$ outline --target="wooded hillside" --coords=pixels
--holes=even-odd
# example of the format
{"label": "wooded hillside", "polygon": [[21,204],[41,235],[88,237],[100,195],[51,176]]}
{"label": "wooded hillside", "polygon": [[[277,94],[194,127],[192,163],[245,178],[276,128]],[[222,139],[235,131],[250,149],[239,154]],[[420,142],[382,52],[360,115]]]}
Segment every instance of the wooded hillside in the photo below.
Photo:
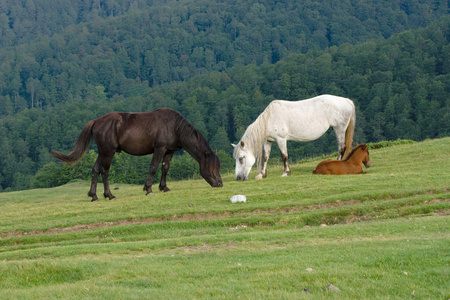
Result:
{"label": "wooded hillside", "polygon": [[[51,149],[69,151],[86,122],[112,111],[146,111],[166,106],[178,110],[195,125],[219,152],[225,172],[233,168],[230,143],[238,140],[245,129],[272,99],[298,100],[325,93],[349,97],[356,103],[358,116],[355,140],[361,142],[402,139],[420,140],[449,135],[450,127],[450,63],[448,6],[431,1],[372,1],[370,5],[363,1],[297,1],[286,3],[267,1],[234,2],[230,1],[57,1],[18,1],[0,0],[0,144],[3,153],[0,157],[0,190],[13,190],[56,185],[74,178],[88,178],[94,153],[88,153],[85,162],[74,168],[60,167],[47,155]],[[149,158],[136,158],[121,154],[115,158],[111,179],[123,182],[138,183],[144,180],[148,169]],[[289,153],[292,159],[336,151],[335,136],[330,133],[314,143],[290,145]],[[169,174],[173,179],[193,176],[199,167],[185,155],[176,158]]]}

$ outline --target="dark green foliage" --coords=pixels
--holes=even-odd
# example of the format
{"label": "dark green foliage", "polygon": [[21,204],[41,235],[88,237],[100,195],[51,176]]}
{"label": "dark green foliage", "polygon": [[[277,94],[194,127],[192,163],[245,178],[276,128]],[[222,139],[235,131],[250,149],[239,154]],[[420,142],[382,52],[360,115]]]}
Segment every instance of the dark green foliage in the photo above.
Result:
{"label": "dark green foliage", "polygon": [[69,182],[75,180],[90,180],[91,176],[92,168],[95,162],[97,155],[95,151],[89,150],[77,163],[73,164],[66,164],[51,162],[45,165],[40,169],[38,171],[31,182],[28,188],[36,188],[51,187],[61,185]]}
{"label": "dark green foliage", "polygon": [[373,143],[369,143],[368,146],[369,149],[376,149],[393,146],[396,145],[408,144],[415,143],[415,141],[409,140],[405,140],[397,139],[399,140],[391,141],[384,141]]}
{"label": "dark green foliage", "polygon": [[[211,147],[219,150],[223,173],[234,170],[231,142],[237,142],[245,130],[273,99],[298,100],[325,93],[349,97],[357,106],[357,124],[354,140],[361,143],[401,139],[419,140],[450,135],[450,123],[450,62],[448,41],[450,33],[447,7],[432,1],[371,1],[297,1],[285,3],[267,1],[230,3],[226,1],[213,2],[161,1],[103,1],[98,5],[84,1],[59,1],[58,7],[41,0],[21,2],[0,1],[0,143],[2,151],[0,158],[0,191],[52,186],[76,179],[89,179],[96,149],[93,142],[86,158],[73,167],[54,164],[48,153],[53,149],[69,153],[86,122],[112,111],[147,111],[168,106],[177,110],[197,127],[210,143]],[[123,153],[115,157],[110,176],[113,182],[144,183],[148,172],[150,157],[133,157]],[[289,157],[293,160],[337,151],[332,130],[313,143],[289,143]],[[198,177],[198,164],[186,154],[176,154],[169,172],[170,179]],[[279,156],[275,144],[272,157]]]}

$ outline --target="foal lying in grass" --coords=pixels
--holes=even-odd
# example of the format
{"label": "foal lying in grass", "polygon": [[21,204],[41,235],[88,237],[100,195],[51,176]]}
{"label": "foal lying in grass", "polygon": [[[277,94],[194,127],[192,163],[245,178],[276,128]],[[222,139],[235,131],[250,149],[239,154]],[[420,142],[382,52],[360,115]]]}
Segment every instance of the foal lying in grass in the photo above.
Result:
{"label": "foal lying in grass", "polygon": [[369,152],[366,144],[361,144],[356,147],[349,155],[345,160],[335,160],[329,159],[325,160],[318,164],[312,174],[338,175],[351,174],[356,174],[367,173],[362,170],[362,162],[367,169],[371,165],[369,157]]}

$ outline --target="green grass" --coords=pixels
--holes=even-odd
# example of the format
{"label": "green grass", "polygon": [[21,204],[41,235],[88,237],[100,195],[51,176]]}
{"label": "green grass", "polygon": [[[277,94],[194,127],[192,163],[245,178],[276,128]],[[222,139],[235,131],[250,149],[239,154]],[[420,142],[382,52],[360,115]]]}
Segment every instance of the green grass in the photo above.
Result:
{"label": "green grass", "polygon": [[[89,182],[77,182],[56,188],[4,193],[0,193],[0,299],[134,299],[141,298],[164,299],[239,298],[243,299],[342,298],[370,299],[375,298],[398,299],[450,299],[450,261],[449,215],[450,209],[450,137],[416,143],[375,144],[370,153],[372,166],[365,175],[329,176],[312,175],[312,170],[321,159],[310,159],[292,166],[292,176],[281,178],[282,166],[272,166],[265,180],[234,181],[233,174],[223,174],[224,187],[212,189],[204,180],[169,182],[170,193],[155,192],[152,196],[145,196],[141,186],[119,184],[115,192],[116,200],[91,203],[87,194]],[[247,195],[247,203],[230,203],[229,198],[237,193]],[[330,283],[341,289],[340,294],[325,289]],[[250,179],[257,174],[253,169]]]}

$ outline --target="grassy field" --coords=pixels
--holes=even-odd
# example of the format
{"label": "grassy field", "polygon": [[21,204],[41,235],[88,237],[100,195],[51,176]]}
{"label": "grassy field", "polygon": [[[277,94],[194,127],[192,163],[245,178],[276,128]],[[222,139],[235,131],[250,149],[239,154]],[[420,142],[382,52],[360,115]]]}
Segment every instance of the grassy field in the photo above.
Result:
{"label": "grassy field", "polygon": [[[319,298],[392,299],[450,299],[450,137],[416,143],[396,145],[370,150],[372,166],[365,175],[329,176],[311,175],[312,171],[321,158],[304,161],[292,166],[292,176],[281,178],[282,166],[272,166],[265,180],[235,181],[232,173],[223,175],[224,187],[212,189],[203,179],[167,183],[172,191],[145,196],[140,185],[112,185],[116,199],[91,203],[88,196],[89,182],[77,182],[56,188],[5,193],[0,193],[0,299],[7,299],[219,299],[315,299]],[[245,194],[248,202],[232,204],[228,199],[235,194]],[[254,178],[257,170],[253,170],[249,178]],[[339,290],[326,289],[331,284]]]}

